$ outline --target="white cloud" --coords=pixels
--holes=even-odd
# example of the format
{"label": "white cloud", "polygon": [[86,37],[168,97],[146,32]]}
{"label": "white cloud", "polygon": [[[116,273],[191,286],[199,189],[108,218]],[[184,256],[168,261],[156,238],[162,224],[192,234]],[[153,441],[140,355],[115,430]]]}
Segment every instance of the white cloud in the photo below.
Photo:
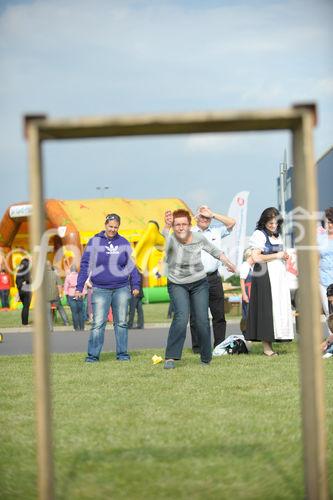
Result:
{"label": "white cloud", "polygon": [[315,83],[316,87],[316,91],[319,93],[324,94],[329,97],[333,97],[333,77],[329,78],[327,78],[321,79],[316,82]]}
{"label": "white cloud", "polygon": [[224,152],[231,152],[237,150],[243,140],[243,136],[239,134],[193,134],[188,137],[185,141],[185,150],[191,153]]}

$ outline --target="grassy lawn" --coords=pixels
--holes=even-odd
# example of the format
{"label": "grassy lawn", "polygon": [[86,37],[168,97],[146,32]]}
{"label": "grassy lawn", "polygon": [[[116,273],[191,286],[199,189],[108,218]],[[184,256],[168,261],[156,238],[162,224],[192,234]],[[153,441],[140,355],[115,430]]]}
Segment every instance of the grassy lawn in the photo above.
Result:
{"label": "grassy lawn", "polygon": [[[230,356],[214,359],[210,367],[201,367],[197,359],[188,349],[175,370],[166,371],[161,364],[152,366],[151,355],[164,353],[151,350],[133,352],[131,363],[115,362],[113,354],[103,353],[101,364],[83,364],[81,354],[52,355],[53,377],[56,498],[61,499],[257,499],[304,499],[302,469],[297,344],[278,345],[281,356],[269,359],[262,356],[258,346],[251,355]],[[36,499],[35,431],[32,356],[7,357],[3,355],[0,359],[1,390],[0,397],[1,460],[0,487],[2,499]],[[329,430],[333,423],[333,394],[331,389],[333,374],[333,361],[325,360],[327,388],[327,422]],[[329,432],[329,477],[333,478],[333,433]],[[332,480],[330,492],[333,498]]]}
{"label": "grassy lawn", "polygon": [[[167,318],[167,314],[169,303],[159,303],[153,304],[149,304],[144,304],[143,306],[145,321],[146,324],[153,323],[167,323],[171,321]],[[21,326],[21,310],[1,311],[0,309],[0,328],[17,327]],[[66,313],[71,324],[72,324],[72,319],[70,310],[68,306],[65,306]],[[56,325],[62,325],[62,321],[57,314]],[[30,312],[29,321],[31,322],[33,318],[33,311]],[[235,317],[227,315],[227,317]]]}

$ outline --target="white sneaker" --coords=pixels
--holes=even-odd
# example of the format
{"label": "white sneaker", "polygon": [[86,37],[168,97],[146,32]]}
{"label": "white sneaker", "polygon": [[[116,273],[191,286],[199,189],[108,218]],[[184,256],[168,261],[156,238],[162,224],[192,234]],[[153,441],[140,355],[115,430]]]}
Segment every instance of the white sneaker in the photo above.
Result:
{"label": "white sneaker", "polygon": [[333,355],[332,353],[327,353],[323,355],[322,358],[325,359],[332,357]]}

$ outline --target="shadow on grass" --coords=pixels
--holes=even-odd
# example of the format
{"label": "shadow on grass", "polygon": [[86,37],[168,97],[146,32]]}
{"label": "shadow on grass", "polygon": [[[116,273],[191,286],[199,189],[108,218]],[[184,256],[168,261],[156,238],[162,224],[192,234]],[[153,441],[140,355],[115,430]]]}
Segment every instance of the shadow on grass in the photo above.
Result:
{"label": "shadow on grass", "polygon": [[[129,482],[131,481],[131,471],[138,471],[142,482],[147,486],[154,487],[154,482],[163,480],[164,475],[171,465],[176,473],[174,478],[175,482],[190,478],[187,472],[183,472],[184,478],[179,478],[179,473],[183,468],[185,459],[197,461],[199,474],[201,469],[203,483],[207,480],[208,484],[213,480],[214,484],[221,482],[227,490],[227,475],[231,475],[229,485],[233,483],[235,474],[243,476],[242,464],[246,464],[246,471],[249,478],[249,471],[253,470],[252,481],[263,482],[266,478],[268,464],[274,478],[274,485],[272,494],[282,494],[292,498],[300,498],[301,493],[297,487],[298,481],[295,477],[294,470],[290,470],[287,465],[283,466],[274,454],[270,446],[236,443],[232,445],[193,447],[160,447],[116,448],[102,451],[84,450],[74,454],[61,488],[59,492],[62,498],[71,498],[71,487],[76,480],[83,481],[87,472],[94,476],[94,469],[100,472],[107,467],[105,479],[110,484],[110,478],[116,477],[115,470],[121,469]],[[96,478],[96,494],[98,498],[98,484],[103,491],[103,485]],[[214,477],[210,477],[211,467],[215,460]],[[155,472],[162,475],[156,479],[153,469],[153,463],[156,467]],[[245,476],[242,480],[245,488],[247,480]],[[232,464],[227,471],[226,464]],[[221,467],[221,458],[225,467]],[[194,465],[190,463],[191,471]],[[172,495],[172,485],[169,494]],[[256,486],[259,493],[260,487]],[[282,488],[278,493],[277,488]]]}
{"label": "shadow on grass", "polygon": [[[158,348],[149,348],[137,349],[130,351],[130,355],[132,360],[142,358],[143,350],[148,358],[154,354],[158,354],[164,359],[165,348],[160,347]],[[258,342],[251,350],[248,354],[241,354],[229,355],[226,357],[243,358],[250,358],[255,357],[256,359],[259,357],[267,359],[267,356],[264,356],[262,348],[261,343]],[[187,361],[191,360],[193,361],[197,361],[201,358],[199,354],[193,354],[191,348],[184,348],[183,353],[182,359],[179,361],[184,361],[185,357]],[[275,350],[279,355],[283,356],[292,354],[293,351],[298,352],[293,345],[293,350],[288,346],[283,347],[280,342]],[[117,361],[115,352],[102,352],[100,360],[102,362],[112,362]],[[223,356],[213,356],[213,361],[225,357]]]}

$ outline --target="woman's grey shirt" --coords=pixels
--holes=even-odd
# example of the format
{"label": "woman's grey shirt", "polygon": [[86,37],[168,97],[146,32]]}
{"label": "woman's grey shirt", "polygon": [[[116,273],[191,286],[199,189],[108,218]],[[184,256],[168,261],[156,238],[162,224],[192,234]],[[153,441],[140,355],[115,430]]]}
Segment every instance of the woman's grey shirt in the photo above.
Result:
{"label": "woman's grey shirt", "polygon": [[166,253],[167,275],[170,281],[176,284],[185,284],[198,281],[206,277],[201,258],[201,250],[204,250],[217,259],[221,256],[221,250],[207,240],[202,233],[192,233],[192,242],[187,244],[179,243],[173,233],[167,236]]}

